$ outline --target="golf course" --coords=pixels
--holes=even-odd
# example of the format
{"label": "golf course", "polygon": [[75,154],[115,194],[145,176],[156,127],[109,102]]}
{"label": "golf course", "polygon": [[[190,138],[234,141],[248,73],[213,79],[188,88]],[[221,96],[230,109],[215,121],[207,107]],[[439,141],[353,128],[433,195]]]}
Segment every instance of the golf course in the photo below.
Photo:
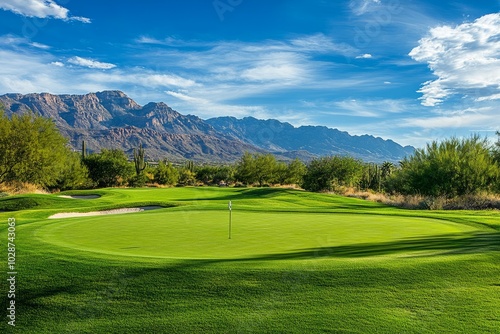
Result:
{"label": "golf course", "polygon": [[[360,199],[281,188],[178,187],[168,188],[107,189],[10,196],[0,199],[0,209],[2,257],[7,264],[8,222],[15,218],[15,271],[16,272],[15,327],[7,325],[8,318],[4,318],[2,332],[39,333],[421,333],[500,333],[500,212],[495,210],[475,211],[448,211],[406,210]],[[8,307],[8,270],[4,264],[1,287],[4,307]],[[96,213],[78,217],[73,213]]]}

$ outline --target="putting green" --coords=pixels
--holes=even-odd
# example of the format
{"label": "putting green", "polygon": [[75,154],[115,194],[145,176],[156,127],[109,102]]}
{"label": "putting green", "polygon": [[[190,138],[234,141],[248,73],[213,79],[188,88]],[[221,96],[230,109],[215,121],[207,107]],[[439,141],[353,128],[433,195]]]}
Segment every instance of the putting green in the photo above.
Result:
{"label": "putting green", "polygon": [[152,212],[112,216],[103,216],[54,220],[37,229],[36,236],[45,242],[62,247],[113,255],[159,258],[213,259],[275,257],[290,258],[296,257],[307,258],[322,256],[357,256],[399,253],[411,250],[432,251],[432,247],[428,247],[429,241],[445,236],[474,231],[472,227],[429,218],[401,217],[378,215],[298,213],[233,212],[232,227],[232,239],[228,240],[228,225],[229,217],[227,211],[178,211],[174,212]]}

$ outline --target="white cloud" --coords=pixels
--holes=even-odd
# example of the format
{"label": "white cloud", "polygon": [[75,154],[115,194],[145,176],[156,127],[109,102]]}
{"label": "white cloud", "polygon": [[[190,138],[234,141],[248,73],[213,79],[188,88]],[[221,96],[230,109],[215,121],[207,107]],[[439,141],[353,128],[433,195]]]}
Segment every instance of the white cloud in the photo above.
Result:
{"label": "white cloud", "polygon": [[156,44],[160,45],[164,44],[164,41],[158,40],[160,39],[153,38],[146,36],[142,36],[135,40],[136,43],[145,44]]}
{"label": "white cloud", "polygon": [[373,11],[376,6],[381,4],[381,0],[351,0],[349,6],[354,14],[359,16],[367,13]]}
{"label": "white cloud", "polygon": [[151,74],[140,77],[140,79],[144,85],[148,85],[148,83],[154,86],[168,86],[187,87],[191,87],[197,85],[197,84],[194,80],[183,78],[179,76],[175,75],[159,74]]}
{"label": "white cloud", "polygon": [[111,69],[116,67],[116,65],[109,63],[100,62],[95,60],[74,56],[67,61],[71,64],[79,66],[86,67],[93,69]]}
{"label": "white cloud", "polygon": [[71,81],[63,82],[59,76],[64,74],[59,72],[61,69],[50,64],[53,60],[51,56],[40,54],[27,54],[14,52],[6,50],[0,50],[0,92],[28,93],[39,92],[43,91],[48,92],[63,93],[70,85]]}
{"label": "white cloud", "polygon": [[360,55],[355,58],[357,59],[371,59],[372,57],[372,55],[370,54],[362,54],[364,55]]}
{"label": "white cloud", "polygon": [[[184,41],[169,37],[165,39],[160,39],[144,36],[137,39],[137,43],[149,45],[142,57],[158,68],[158,64],[166,63],[170,64],[168,70],[191,73],[191,78],[204,84],[204,96],[217,97],[232,99],[272,92],[277,90],[292,89],[299,87],[303,89],[319,89],[336,88],[340,86],[360,85],[368,80],[359,78],[345,78],[333,73],[340,66],[334,62],[319,59],[315,56],[327,54],[334,55],[354,56],[360,54],[358,50],[346,44],[337,43],[330,37],[322,33],[295,37],[284,41],[267,40],[256,43],[245,43],[237,41],[224,41],[216,43],[210,42],[205,43],[198,41]],[[151,45],[155,45],[153,50]]]}
{"label": "white cloud", "polygon": [[286,45],[282,45],[282,47],[286,48],[290,51],[294,50],[304,52],[329,53],[334,53],[341,54],[346,56],[350,56],[356,53],[357,49],[347,44],[343,43],[337,43],[333,41],[333,39],[319,32],[318,34],[302,36],[289,41],[290,47]]}
{"label": "white cloud", "polygon": [[220,116],[227,116],[229,115],[239,117],[253,116],[257,118],[264,118],[266,119],[271,117],[270,113],[260,106],[249,106],[232,104],[220,103],[213,100],[204,98],[191,96],[183,92],[165,91],[166,94],[186,103],[183,110],[189,110],[190,113],[193,113],[202,118],[208,118]]}
{"label": "white cloud", "polygon": [[405,119],[400,123],[405,127],[417,127],[425,129],[437,129],[473,127],[482,127],[486,124],[498,124],[498,116],[484,113],[476,113],[472,114],[468,114],[451,116],[442,116],[422,118],[411,118]]}
{"label": "white cloud", "polygon": [[10,47],[16,47],[25,46],[27,45],[38,49],[42,49],[45,50],[50,49],[50,46],[41,43],[35,42],[31,42],[29,39],[11,34],[6,34],[8,35],[4,35],[0,36],[0,45],[4,45]]}
{"label": "white cloud", "polygon": [[186,41],[175,38],[170,36],[163,39],[159,39],[147,36],[141,36],[135,40],[136,43],[143,44],[162,46],[179,47],[196,47],[198,46],[202,47],[206,47],[210,45],[214,46],[216,45],[205,41]]}
{"label": "white cloud", "polygon": [[211,103],[208,99],[193,97],[181,92],[169,91],[165,91],[166,94],[174,97],[181,100],[191,103],[195,103],[199,105],[206,105],[204,106],[211,104]]}
{"label": "white cloud", "polygon": [[138,69],[137,70],[133,70],[126,73],[122,71],[114,71],[110,73],[89,73],[85,75],[85,78],[90,81],[99,82],[102,84],[114,85],[113,84],[128,84],[132,83],[146,87],[154,88],[169,87],[177,87],[186,88],[198,85],[195,81],[183,78],[179,76],[166,74],[150,73],[144,72],[144,70]]}
{"label": "white cloud", "polygon": [[[212,42],[186,41],[167,38],[160,40],[141,38],[135,42],[148,45],[134,46],[134,61],[143,67],[117,67],[112,63],[70,55],[52,54],[51,50],[40,49],[33,53],[25,43],[18,47],[13,47],[0,61],[0,92],[42,92],[78,94],[103,90],[120,89],[140,103],[165,100],[165,96],[171,97],[171,106],[183,113],[192,113],[206,118],[225,115],[292,120],[297,124],[312,118],[315,113],[325,110],[322,106],[314,109],[304,108],[297,101],[300,97],[328,90],[331,96],[341,89],[348,87],[354,92],[366,89],[378,89],[386,77],[355,75],[345,75],[339,67],[348,65],[339,64],[318,55],[341,55],[352,50],[352,57],[361,53],[357,50],[337,45],[328,35],[316,34],[282,41],[273,40],[251,43],[235,41]],[[277,96],[273,101],[261,101],[262,96]],[[25,63],[19,66],[18,59],[25,59]]]}
{"label": "white cloud", "polygon": [[380,100],[360,100],[353,99],[349,100],[337,101],[331,104],[331,108],[334,109],[330,114],[360,117],[382,118],[388,114],[394,114],[406,112],[410,109],[409,101],[405,100],[384,99]]}
{"label": "white cloud", "polygon": [[476,99],[477,102],[488,101],[496,100],[500,99],[500,93],[496,94],[494,94],[487,96],[480,97]]}
{"label": "white cloud", "polygon": [[[455,27],[441,26],[431,29],[428,36],[421,39],[418,45],[408,54],[414,59],[419,62],[427,63],[429,67],[437,79],[425,82],[419,92],[423,94],[421,98],[423,106],[434,106],[438,105],[451,96],[457,94],[468,95],[469,90],[475,90],[475,101],[488,100],[489,95],[495,96],[500,90],[500,13],[484,15],[473,22],[459,25]],[[492,94],[492,89],[497,90]]]}
{"label": "white cloud", "polygon": [[54,0],[2,0],[0,3],[0,8],[9,11],[11,11],[17,14],[29,17],[46,18],[53,18],[65,20],[76,20],[85,23],[90,23],[90,19],[82,17],[75,17],[69,16],[69,10],[59,5]]}
{"label": "white cloud", "polygon": [[296,60],[294,56],[290,54],[281,54],[277,53],[269,56],[269,58],[256,63],[253,67],[243,70],[241,74],[241,78],[252,81],[274,81],[278,80],[285,84],[288,81],[293,81],[304,77],[306,71]]}
{"label": "white cloud", "polygon": [[[0,94],[11,92],[21,93],[48,92],[56,94],[77,94],[114,89],[120,89],[130,94],[134,98],[145,97],[145,103],[165,95],[161,92],[166,88],[172,89],[191,87],[199,87],[195,81],[178,76],[155,72],[149,72],[141,68],[130,68],[125,71],[117,68],[112,68],[105,72],[101,71],[100,66],[95,67],[81,66],[65,66],[66,64],[47,52],[29,53],[0,49]],[[156,92],[155,89],[162,89]]]}
{"label": "white cloud", "polygon": [[29,44],[34,47],[39,49],[43,49],[45,50],[50,49],[50,46],[43,44],[35,42],[33,42]]}

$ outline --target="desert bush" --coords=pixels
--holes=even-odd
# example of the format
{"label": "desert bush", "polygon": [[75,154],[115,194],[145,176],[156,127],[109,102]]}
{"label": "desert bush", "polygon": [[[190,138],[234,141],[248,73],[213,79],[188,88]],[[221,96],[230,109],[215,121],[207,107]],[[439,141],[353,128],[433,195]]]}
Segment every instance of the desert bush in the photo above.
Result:
{"label": "desert bush", "polygon": [[343,187],[350,187],[357,186],[361,180],[363,175],[364,167],[363,163],[359,160],[351,157],[337,156],[330,157],[325,157],[313,160],[307,167],[307,171],[303,178],[303,182],[302,186],[305,190],[312,191],[325,191],[342,192]]}
{"label": "desert bush", "polygon": [[463,139],[453,138],[439,142],[434,141],[424,149],[418,149],[414,155],[402,161],[402,168],[393,174],[389,179],[387,183],[388,190],[410,195],[420,194],[435,199],[442,196],[449,198],[472,194],[476,194],[483,191],[491,191],[498,180],[499,169],[491,153],[491,148],[487,140],[475,135],[469,138]]}
{"label": "desert bush", "polygon": [[101,153],[97,154],[91,154],[82,161],[88,169],[90,178],[100,187],[120,186],[125,184],[135,173],[133,165],[129,163],[127,157],[123,151],[115,149],[111,150],[103,149]]}

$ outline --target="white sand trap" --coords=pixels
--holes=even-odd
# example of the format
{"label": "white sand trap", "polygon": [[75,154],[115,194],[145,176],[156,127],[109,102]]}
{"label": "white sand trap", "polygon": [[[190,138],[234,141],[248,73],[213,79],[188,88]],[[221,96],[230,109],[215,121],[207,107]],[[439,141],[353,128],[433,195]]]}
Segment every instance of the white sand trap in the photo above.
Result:
{"label": "white sand trap", "polygon": [[125,208],[109,210],[89,212],[79,213],[76,212],[60,213],[55,214],[47,218],[50,219],[66,218],[79,217],[92,216],[107,215],[120,214],[133,213],[152,210],[164,208],[160,206],[143,206],[145,207],[129,208]]}
{"label": "white sand trap", "polygon": [[60,195],[59,197],[63,198],[76,199],[96,199],[102,197],[99,195]]}

